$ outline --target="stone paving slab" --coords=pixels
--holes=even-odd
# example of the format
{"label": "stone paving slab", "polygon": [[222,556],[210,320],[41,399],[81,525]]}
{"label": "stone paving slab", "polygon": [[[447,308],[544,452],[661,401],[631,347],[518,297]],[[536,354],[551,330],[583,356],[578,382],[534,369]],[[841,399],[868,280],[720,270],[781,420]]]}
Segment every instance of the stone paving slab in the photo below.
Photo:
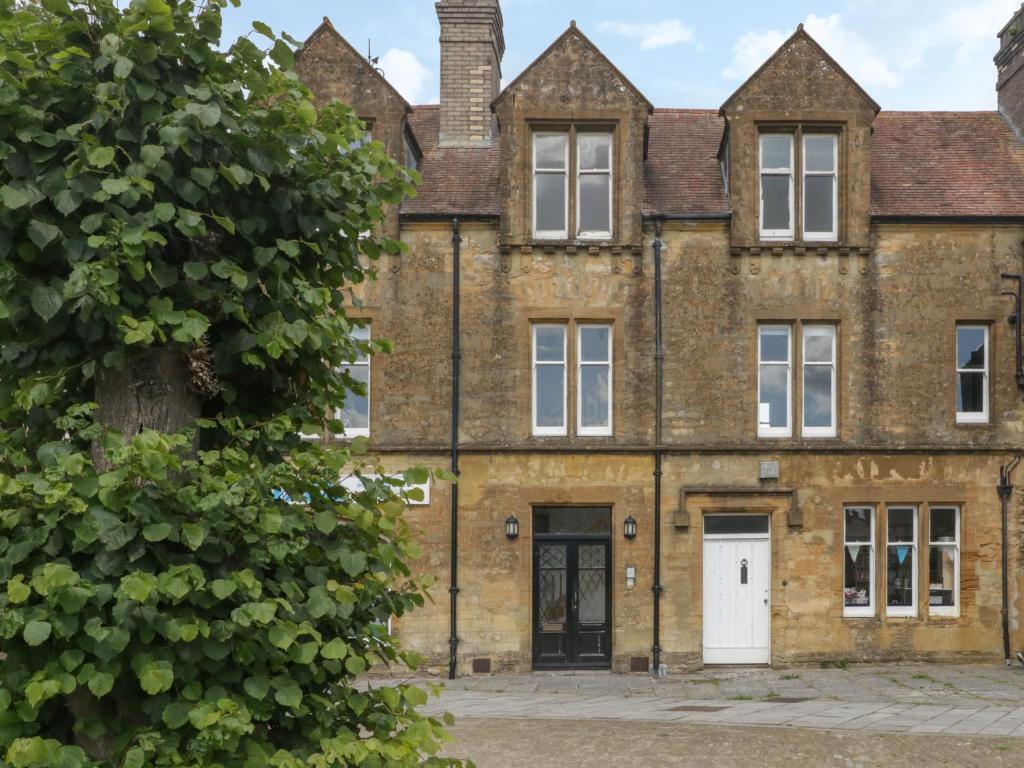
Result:
{"label": "stone paving slab", "polygon": [[[900,665],[853,666],[848,668],[779,670],[756,668],[705,669],[697,673],[657,681],[647,677],[604,674],[557,675],[546,673],[533,675],[469,677],[447,683],[439,699],[432,699],[424,711],[436,714],[447,711],[458,717],[588,721],[592,720],[670,722],[740,726],[764,726],[887,733],[946,734],[1024,737],[1024,669],[993,665]],[[802,701],[776,701],[780,698],[807,699]],[[703,706],[716,711],[698,711]]]}

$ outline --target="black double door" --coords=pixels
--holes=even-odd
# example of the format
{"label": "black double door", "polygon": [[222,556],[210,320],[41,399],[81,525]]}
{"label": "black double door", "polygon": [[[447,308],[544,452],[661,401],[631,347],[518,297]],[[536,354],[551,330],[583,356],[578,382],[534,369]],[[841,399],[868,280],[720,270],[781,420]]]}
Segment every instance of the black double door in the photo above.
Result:
{"label": "black double door", "polygon": [[607,538],[569,538],[560,536],[534,539],[534,611],[533,644],[534,666],[538,668],[609,668],[611,660],[611,592],[609,580],[611,559],[610,542]]}

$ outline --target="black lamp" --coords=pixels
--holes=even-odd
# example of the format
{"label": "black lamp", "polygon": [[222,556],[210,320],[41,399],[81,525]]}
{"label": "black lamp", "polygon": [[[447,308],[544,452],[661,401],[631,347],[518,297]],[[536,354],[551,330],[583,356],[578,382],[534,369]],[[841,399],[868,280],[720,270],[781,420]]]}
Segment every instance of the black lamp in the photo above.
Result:
{"label": "black lamp", "polygon": [[519,532],[519,521],[514,515],[510,515],[505,522],[505,534],[509,540],[514,540],[518,538]]}
{"label": "black lamp", "polygon": [[637,534],[637,521],[630,515],[624,520],[624,534],[625,538],[631,540],[635,538]]}

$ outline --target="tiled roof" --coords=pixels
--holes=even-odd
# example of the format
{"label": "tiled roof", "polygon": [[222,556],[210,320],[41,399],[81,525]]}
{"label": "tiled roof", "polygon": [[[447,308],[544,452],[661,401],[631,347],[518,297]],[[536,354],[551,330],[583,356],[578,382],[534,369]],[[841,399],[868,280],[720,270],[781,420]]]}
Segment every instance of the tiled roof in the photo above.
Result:
{"label": "tiled roof", "polygon": [[[875,118],[872,142],[872,215],[894,217],[1024,217],[1024,146],[998,112],[882,112]],[[656,109],[649,118],[648,156],[644,166],[644,214],[718,214],[730,210],[717,157],[724,123],[716,110]],[[438,148],[439,112],[438,105],[416,106],[409,121],[424,156],[419,168],[424,180],[417,197],[408,199],[402,206],[403,213],[442,215],[500,215],[500,158],[496,143],[489,148]]]}
{"label": "tiled roof", "polygon": [[417,196],[406,199],[401,208],[402,214],[459,215],[500,215],[499,176],[499,150],[496,142],[486,148],[438,148],[439,120],[439,107],[435,105],[416,106],[409,119],[410,125],[423,154],[419,169],[423,179]]}
{"label": "tiled roof", "polygon": [[675,213],[704,214],[728,212],[729,206],[725,193],[721,167],[717,157],[724,126],[724,120],[713,110],[656,109],[649,118],[648,157],[644,165],[644,191],[643,210],[645,214],[664,214]]}
{"label": "tiled roof", "polygon": [[1024,146],[998,112],[882,112],[875,118],[872,145],[872,214],[878,216],[936,217],[961,216],[1024,217]]}

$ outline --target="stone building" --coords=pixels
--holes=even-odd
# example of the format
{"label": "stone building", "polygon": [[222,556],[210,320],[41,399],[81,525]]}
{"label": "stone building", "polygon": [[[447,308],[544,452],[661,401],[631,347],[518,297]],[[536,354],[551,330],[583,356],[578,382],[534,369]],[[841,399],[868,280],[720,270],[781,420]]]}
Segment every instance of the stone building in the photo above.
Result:
{"label": "stone building", "polygon": [[[997,112],[885,112],[801,27],[717,110],[655,108],[574,23],[502,90],[503,22],[498,0],[440,1],[441,104],[411,107],[326,19],[305,43],[296,67],[320,99],[352,103],[376,140],[422,173],[423,185],[386,223],[410,250],[379,265],[379,278],[358,288],[369,335],[393,339],[395,354],[353,364],[370,391],[345,410],[352,434],[368,434],[386,466],[457,466],[458,487],[436,486],[409,513],[425,547],[419,570],[437,576],[432,603],[393,625],[402,642],[451,674],[582,667],[644,672],[712,664],[915,659],[997,659],[1024,646],[1024,514],[1006,479],[1024,440],[1019,324],[1011,316],[1024,266],[1024,25],[1020,12],[1000,35]],[[1004,572],[1002,497],[1009,508]]]}

